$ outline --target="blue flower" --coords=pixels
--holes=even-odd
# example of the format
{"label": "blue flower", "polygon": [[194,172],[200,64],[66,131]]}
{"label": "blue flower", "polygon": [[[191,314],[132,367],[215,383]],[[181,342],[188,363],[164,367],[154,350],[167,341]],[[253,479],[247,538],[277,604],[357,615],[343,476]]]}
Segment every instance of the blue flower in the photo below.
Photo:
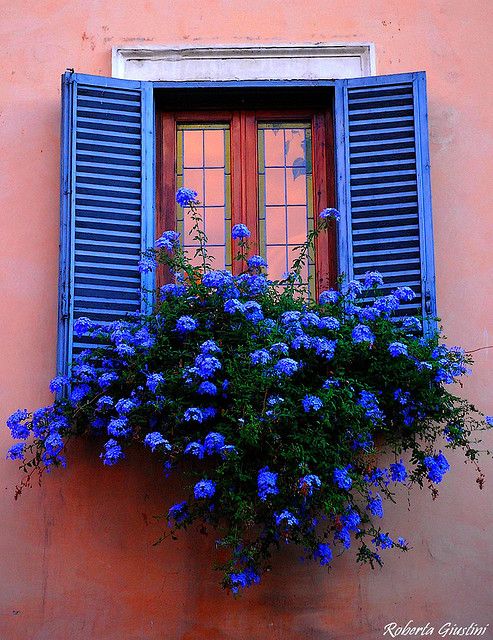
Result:
{"label": "blue flower", "polygon": [[369,271],[365,273],[364,287],[367,289],[370,289],[374,287],[378,287],[382,286],[384,282],[383,277],[381,273],[376,271]]}
{"label": "blue flower", "polygon": [[335,533],[334,538],[336,540],[338,540],[342,542],[343,546],[347,549],[349,549],[351,545],[351,538],[349,529],[346,527],[342,527],[340,530]]}
{"label": "blue flower", "polygon": [[337,341],[333,340],[329,340],[323,337],[316,337],[311,339],[311,347],[315,350],[316,354],[328,360],[332,359],[334,357],[335,351],[337,345]]}
{"label": "blue flower", "polygon": [[321,305],[330,304],[336,304],[340,296],[339,292],[335,290],[328,290],[321,293],[319,297],[319,302]]}
{"label": "blue flower", "polygon": [[444,475],[449,471],[450,467],[448,462],[442,452],[439,452],[439,454],[432,456],[426,456],[423,461],[425,466],[428,470],[427,478],[436,484],[440,483],[442,480]]}
{"label": "blue flower", "polygon": [[367,509],[375,516],[382,518],[383,516],[383,507],[381,497],[377,493],[374,498],[371,492],[369,492],[368,496]]}
{"label": "blue flower", "polygon": [[288,345],[283,342],[278,342],[273,344],[272,344],[269,350],[271,354],[276,356],[281,355],[286,355],[289,353],[289,349]]}
{"label": "blue flower", "polygon": [[353,342],[358,343],[367,342],[371,344],[375,341],[375,337],[368,326],[363,324],[357,324],[353,329],[351,334]]}
{"label": "blue flower", "polygon": [[340,488],[345,490],[349,490],[352,486],[352,480],[349,474],[349,470],[351,470],[352,466],[348,465],[344,468],[338,468],[334,469],[333,474],[333,479],[335,484]]}
{"label": "blue flower", "polygon": [[176,322],[175,330],[181,334],[185,334],[194,331],[198,326],[198,321],[190,316],[184,315],[179,318]]}
{"label": "blue flower", "polygon": [[333,387],[336,388],[340,387],[341,385],[340,381],[334,378],[329,378],[324,381],[323,385],[322,385],[324,389],[329,389]]}
{"label": "blue flower", "polygon": [[340,213],[337,209],[333,208],[326,208],[320,212],[319,217],[322,219],[333,219],[338,222],[341,218],[341,214]]}
{"label": "blue flower", "polygon": [[51,380],[49,386],[51,393],[57,393],[63,390],[63,389],[68,383],[68,378],[65,376],[57,376]]}
{"label": "blue flower", "polygon": [[257,480],[258,491],[258,495],[261,501],[265,501],[268,495],[277,495],[279,492],[277,485],[278,474],[269,470],[267,466],[259,470]]}
{"label": "blue flower", "polygon": [[314,558],[319,560],[321,566],[325,566],[329,564],[332,559],[332,551],[330,547],[327,543],[320,543],[314,552]]}
{"label": "blue flower", "polygon": [[397,542],[399,546],[406,548],[408,545],[407,541],[402,537],[398,537]]}
{"label": "blue flower", "polygon": [[246,318],[251,321],[255,323],[259,322],[264,318],[261,306],[258,302],[254,301],[246,301],[243,306],[243,312]]}
{"label": "blue flower", "polygon": [[202,411],[198,408],[190,408],[185,411],[184,416],[184,420],[188,422],[196,422],[201,423],[204,419]]}
{"label": "blue flower", "polygon": [[255,351],[250,354],[250,360],[253,365],[264,365],[268,363],[271,359],[269,352],[265,349],[261,349]]}
{"label": "blue flower", "polygon": [[204,438],[204,446],[205,450],[208,455],[212,455],[215,453],[220,453],[222,448],[225,446],[225,439],[223,435],[217,432],[211,432]]}
{"label": "blue flower", "polygon": [[286,311],[281,315],[280,320],[283,325],[287,326],[291,325],[296,324],[299,322],[301,315],[302,314],[298,311]]}
{"label": "blue flower", "polygon": [[291,346],[294,350],[298,350],[302,348],[309,348],[316,342],[317,338],[312,338],[304,333],[300,333],[291,341]]}
{"label": "blue flower", "polygon": [[244,306],[242,302],[235,298],[229,300],[227,300],[224,305],[224,311],[227,313],[232,315],[237,312],[243,312],[244,308]]}
{"label": "blue flower", "polygon": [[391,477],[392,481],[397,482],[404,482],[407,477],[407,472],[402,460],[398,463],[394,463],[390,464]]}
{"label": "blue flower", "polygon": [[188,443],[184,450],[184,454],[189,454],[194,456],[200,459],[204,459],[205,450],[203,446],[200,442],[193,441],[193,442]]}
{"label": "blue flower", "polygon": [[195,499],[202,499],[211,498],[215,494],[216,490],[216,485],[213,481],[204,479],[196,483],[194,487],[194,493]]}
{"label": "blue flower", "polygon": [[150,393],[155,393],[157,389],[160,385],[164,383],[164,376],[158,373],[146,374],[146,384],[147,388],[152,392]]}
{"label": "blue flower", "polygon": [[124,343],[121,343],[116,346],[116,350],[119,356],[123,358],[125,358],[131,356],[135,354],[135,348],[129,345]]}
{"label": "blue flower", "polygon": [[137,403],[130,399],[122,398],[117,402],[115,407],[117,412],[120,417],[128,414],[134,409],[138,406]]}
{"label": "blue flower", "polygon": [[353,299],[361,295],[363,291],[363,284],[357,280],[352,279],[347,284],[347,289],[346,294],[349,298]]}
{"label": "blue flower", "polygon": [[202,409],[203,419],[206,420],[211,419],[215,417],[217,413],[217,410],[213,407],[207,407]]}
{"label": "blue flower", "polygon": [[161,446],[167,451],[171,451],[171,445],[168,440],[163,437],[161,433],[157,432],[151,432],[146,435],[144,439],[144,444],[149,447],[150,447],[152,452],[154,452],[156,448]]}
{"label": "blue flower", "polygon": [[322,330],[338,330],[340,327],[340,323],[338,319],[330,316],[328,316],[320,319],[318,324],[318,328]]}
{"label": "blue flower", "polygon": [[377,547],[381,547],[383,549],[391,548],[394,544],[392,540],[388,535],[389,534],[380,533],[372,540],[373,544]]}
{"label": "blue flower", "polygon": [[222,368],[221,362],[214,356],[207,356],[200,354],[195,358],[193,371],[197,374],[198,377],[202,379],[208,379],[212,377],[215,373],[217,371]]}
{"label": "blue flower", "polygon": [[409,287],[398,287],[393,293],[394,295],[399,301],[408,302],[412,301],[416,296],[416,293]]}
{"label": "blue flower", "polygon": [[307,496],[311,496],[314,490],[321,488],[321,481],[318,475],[313,474],[309,474],[299,479],[298,488],[303,495]]}
{"label": "blue flower", "polygon": [[116,440],[110,438],[104,446],[104,452],[99,456],[102,458],[105,465],[113,465],[117,463],[120,459],[125,458],[121,447]]}
{"label": "blue flower", "polygon": [[158,248],[163,248],[170,252],[174,250],[178,243],[180,235],[177,231],[168,230],[163,233],[160,238],[155,241],[155,246]]}
{"label": "blue flower", "polygon": [[248,267],[253,270],[268,266],[266,260],[262,257],[258,255],[255,255],[250,257],[247,261]]}
{"label": "blue flower", "polygon": [[391,343],[390,343],[388,348],[389,352],[392,357],[407,356],[408,354],[408,346],[400,342],[393,342]]}
{"label": "blue flower", "polygon": [[98,411],[103,411],[107,408],[113,407],[114,402],[112,397],[105,395],[100,397],[97,401],[96,406]]}
{"label": "blue flower", "polygon": [[138,266],[139,272],[144,273],[149,273],[153,271],[157,266],[157,262],[154,256],[143,256],[139,261]]}
{"label": "blue flower", "polygon": [[87,384],[80,384],[82,385],[74,386],[70,394],[70,399],[72,403],[77,403],[79,402],[90,393],[90,386]]}
{"label": "blue flower", "polygon": [[296,526],[299,525],[299,521],[297,517],[293,515],[290,511],[286,510],[282,510],[284,511],[280,512],[274,514],[275,522],[278,527],[282,525],[286,527]]}
{"label": "blue flower", "polygon": [[359,525],[361,522],[361,518],[358,512],[354,509],[348,508],[346,512],[341,516],[341,521],[348,530],[358,532],[359,530]]}
{"label": "blue flower", "polygon": [[232,283],[232,277],[231,273],[227,271],[216,270],[212,270],[205,273],[202,277],[202,284],[207,287],[212,288],[221,288],[228,285]]}
{"label": "blue flower", "polygon": [[201,395],[209,395],[213,396],[217,394],[217,389],[216,385],[211,382],[207,381],[202,381],[197,390],[197,393]]}
{"label": "blue flower", "polygon": [[200,347],[200,350],[201,354],[206,356],[215,353],[219,353],[221,352],[221,348],[217,345],[215,341],[211,339],[204,341]]}
{"label": "blue flower", "polygon": [[251,237],[251,233],[247,227],[243,224],[236,224],[232,229],[232,231],[231,235],[233,239],[243,239]]}
{"label": "blue flower", "polygon": [[[363,434],[359,434],[355,435],[351,445],[351,448],[354,450],[361,449],[365,451],[369,451],[374,445],[374,443],[371,434],[367,433]],[[350,436],[354,436],[350,431],[349,434]]]}
{"label": "blue flower", "polygon": [[304,327],[317,326],[318,326],[320,320],[319,316],[315,313],[311,312],[306,312],[308,313],[303,314],[301,318],[300,317],[300,322]]}
{"label": "blue flower", "polygon": [[52,432],[46,439],[44,443],[46,451],[50,457],[56,458],[60,452],[63,448],[64,444],[60,434],[56,432]]}
{"label": "blue flower", "polygon": [[238,593],[240,588],[245,588],[254,584],[258,584],[260,581],[260,577],[253,568],[247,567],[243,571],[239,572],[231,573],[229,577],[231,584],[231,590],[234,594]]}
{"label": "blue flower", "polygon": [[182,501],[184,502],[177,503],[171,506],[168,512],[168,521],[174,520],[175,524],[179,524],[185,520],[188,516],[188,506],[186,501]]}
{"label": "blue flower", "polygon": [[101,389],[104,389],[108,387],[114,382],[118,380],[118,375],[114,372],[106,372],[108,373],[103,373],[98,379],[98,384]]}
{"label": "blue flower", "polygon": [[374,424],[383,420],[385,417],[384,413],[380,410],[376,396],[372,393],[366,390],[362,390],[359,395],[358,404],[365,409],[365,416]]}
{"label": "blue flower", "polygon": [[278,361],[274,366],[275,373],[279,376],[292,376],[299,368],[299,363],[294,360],[290,358],[283,358]]}
{"label": "blue flower", "polygon": [[489,425],[487,426],[493,427],[493,416],[485,416],[485,422]]}
{"label": "blue flower", "polygon": [[374,303],[374,307],[384,314],[389,315],[393,312],[397,310],[399,306],[399,301],[395,295],[391,294],[390,295],[377,298]]}
{"label": "blue flower", "polygon": [[183,187],[178,189],[176,196],[176,200],[177,204],[183,208],[185,208],[198,204],[197,195],[198,195],[196,191]]}
{"label": "blue flower", "polygon": [[312,411],[316,412],[322,408],[323,404],[322,400],[316,396],[306,394],[302,401],[302,404],[305,412],[309,412]]}
{"label": "blue flower", "polygon": [[25,425],[20,423],[29,418],[29,414],[27,410],[17,409],[7,420],[7,427],[10,429],[12,438],[17,439],[27,439],[29,436],[29,428]]}
{"label": "blue flower", "polygon": [[129,435],[132,429],[128,426],[128,422],[127,418],[114,418],[110,420],[107,428],[108,434],[115,437],[125,437]]}
{"label": "blue flower", "polygon": [[167,300],[173,297],[179,297],[183,296],[186,292],[186,287],[181,284],[169,283],[162,286],[160,290],[161,300]]}
{"label": "blue flower", "polygon": [[93,322],[89,318],[85,317],[81,317],[74,320],[73,327],[73,332],[79,337],[80,337],[88,333],[93,327]]}
{"label": "blue flower", "polygon": [[415,317],[403,317],[402,320],[402,327],[409,331],[416,332],[420,332],[422,329],[422,324],[421,320]]}
{"label": "blue flower", "polygon": [[16,460],[24,460],[24,447],[25,447],[24,443],[16,443],[9,448],[7,455],[7,459]]}

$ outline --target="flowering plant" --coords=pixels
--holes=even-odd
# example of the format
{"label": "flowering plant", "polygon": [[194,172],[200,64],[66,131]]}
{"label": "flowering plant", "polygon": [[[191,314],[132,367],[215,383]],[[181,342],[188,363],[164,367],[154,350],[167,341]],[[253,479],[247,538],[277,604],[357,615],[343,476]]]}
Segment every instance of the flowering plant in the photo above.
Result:
{"label": "flowering plant", "polygon": [[[107,324],[78,317],[73,328],[76,335],[88,335],[101,346],[77,355],[69,377],[54,377],[49,388],[58,395],[53,404],[35,411],[18,410],[7,421],[13,437],[19,440],[7,453],[30,475],[65,463],[66,439],[76,435],[100,440],[104,465],[118,464],[133,446],[142,446],[162,460],[165,472],[183,475],[183,501],[170,505],[166,518],[170,529],[186,528],[196,521],[215,527],[219,545],[229,552],[223,567],[223,585],[233,592],[258,582],[272,552],[283,543],[295,543],[321,565],[330,565],[334,552],[357,544],[357,561],[381,564],[381,549],[409,549],[408,542],[382,528],[383,498],[393,499],[395,485],[427,484],[433,493],[450,467],[442,448],[463,449],[466,458],[477,466],[478,448],[472,433],[493,423],[445,387],[468,371],[469,357],[460,349],[443,346],[438,333],[423,337],[421,319],[400,314],[400,305],[414,298],[414,291],[404,286],[384,295],[378,292],[384,281],[378,272],[368,272],[362,281],[352,280],[338,290],[323,291],[315,302],[300,275],[315,238],[340,218],[336,209],[326,209],[319,215],[319,224],[299,251],[291,273],[282,281],[270,282],[264,272],[267,265],[262,257],[250,254],[248,228],[237,224],[231,233],[238,247],[236,258],[244,270],[238,275],[212,268],[194,191],[179,189],[177,202],[191,211],[196,248],[194,259],[188,258],[175,231],[166,231],[143,256],[139,267],[144,272],[164,264],[172,280],[161,287],[155,309],[148,315],[138,314]],[[390,452],[394,462],[382,467],[376,465],[376,441],[380,450]]]}

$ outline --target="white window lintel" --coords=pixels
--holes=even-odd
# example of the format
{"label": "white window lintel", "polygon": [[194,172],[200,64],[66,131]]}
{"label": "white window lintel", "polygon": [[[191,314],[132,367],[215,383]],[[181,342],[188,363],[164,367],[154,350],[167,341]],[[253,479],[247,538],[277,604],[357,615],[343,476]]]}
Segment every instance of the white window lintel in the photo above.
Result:
{"label": "white window lintel", "polygon": [[177,81],[288,80],[317,80],[358,77],[375,75],[375,52],[373,43],[319,43],[299,45],[262,45],[170,46],[148,45],[112,48],[112,76],[120,78],[160,81]]}

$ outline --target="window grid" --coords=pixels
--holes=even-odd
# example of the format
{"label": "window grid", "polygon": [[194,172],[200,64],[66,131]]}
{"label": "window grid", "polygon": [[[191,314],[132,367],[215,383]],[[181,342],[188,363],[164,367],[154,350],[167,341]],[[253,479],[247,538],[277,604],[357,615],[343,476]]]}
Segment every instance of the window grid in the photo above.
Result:
{"label": "window grid", "polygon": [[[196,189],[201,201],[197,208],[202,217],[203,223],[203,230],[207,233],[207,217],[213,212],[222,217],[223,221],[223,229],[220,242],[208,240],[207,247],[209,254],[215,258],[213,267],[231,269],[232,265],[231,242],[232,208],[231,203],[231,162],[230,125],[226,123],[177,123],[176,136],[176,173],[177,189],[183,186]],[[207,163],[206,142],[206,135],[207,131],[223,131],[223,155],[222,164],[212,163]],[[202,162],[195,164],[186,164],[186,144],[185,139],[186,133],[192,131],[201,132],[201,152]],[[207,178],[211,176],[211,171],[223,170],[223,183],[222,204],[211,204],[208,200]],[[177,229],[182,235],[184,249],[196,249],[198,245],[191,238],[186,227],[185,210],[177,205],[176,211]],[[190,184],[186,179],[186,171],[201,172],[200,184]]]}
{"label": "window grid", "polygon": [[[297,209],[303,208],[306,216],[306,224],[304,232],[304,236],[314,229],[313,198],[313,184],[311,126],[311,122],[259,122],[258,127],[258,188],[259,210],[259,237],[261,254],[269,261],[269,249],[284,248],[284,272],[288,273],[296,256],[293,251],[295,247],[300,245],[304,240],[293,242],[290,236],[290,214]],[[267,183],[266,172],[273,169],[281,169],[283,173],[283,202],[270,202],[267,193]],[[266,135],[267,131],[275,131],[282,132],[283,152],[283,164],[269,162],[267,158],[269,154],[266,148]],[[287,159],[289,146],[286,133],[292,132],[291,139],[296,131],[302,131],[304,151],[304,162],[295,164]],[[284,208],[284,242],[276,241],[269,237],[269,211],[273,216],[273,210]],[[304,202],[290,202],[288,190],[288,171],[293,171],[294,178],[304,175],[305,179]],[[308,274],[305,268],[302,274],[303,280],[308,283],[312,293],[314,288],[314,282],[315,261],[311,251],[308,260]],[[277,274],[281,277],[285,274]],[[297,177],[296,171],[300,172]]]}

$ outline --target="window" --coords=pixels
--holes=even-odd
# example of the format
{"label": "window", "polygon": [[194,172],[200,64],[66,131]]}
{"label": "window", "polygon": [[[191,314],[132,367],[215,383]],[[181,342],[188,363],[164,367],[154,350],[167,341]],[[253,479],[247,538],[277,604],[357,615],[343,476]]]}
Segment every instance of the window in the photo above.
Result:
{"label": "window", "polygon": [[[384,274],[387,287],[412,286],[418,297],[402,309],[406,313],[422,313],[427,323],[436,315],[435,304],[425,78],[421,73],[330,81],[191,83],[186,87],[178,83],[142,82],[67,73],[63,76],[62,97],[61,242],[58,370],[65,372],[73,355],[89,343],[72,335],[73,318],[85,316],[104,321],[114,320],[141,307],[140,289],[148,291],[143,304],[152,305],[153,277],[138,272],[139,251],[152,245],[157,231],[168,226],[172,213],[158,203],[173,201],[175,185],[165,159],[182,138],[181,155],[172,160],[184,177],[190,171],[205,184],[205,205],[218,258],[228,265],[227,224],[244,216],[250,220],[255,207],[258,248],[272,258],[278,270],[284,269],[287,248],[304,227],[324,204],[337,206],[343,216],[336,234],[327,240],[324,256],[327,278],[331,279],[331,262],[348,278],[362,278],[367,270],[376,269]],[[308,161],[311,154],[273,157],[281,135],[283,141],[304,140],[306,150],[312,137],[312,168]],[[171,139],[159,130],[159,113],[188,112],[188,117],[176,119]],[[314,120],[322,107],[326,125],[325,138],[335,143],[325,145],[325,158],[314,135]],[[224,110],[219,116],[207,119],[198,101],[209,92],[209,109]],[[273,85],[279,88],[279,113],[272,113],[272,102],[265,104]],[[205,156],[206,137],[218,139],[215,152]],[[281,225],[284,214],[283,241],[272,232],[271,220]],[[263,188],[271,173],[277,175],[275,191]],[[200,145],[189,146],[189,139],[202,140],[202,157],[192,158]],[[209,200],[206,181],[217,181],[215,195]],[[287,174],[296,185],[296,197],[288,195]],[[237,133],[239,123],[243,146],[231,145],[231,140]],[[253,144],[260,150],[254,169],[251,165]],[[244,134],[249,112],[254,136]],[[310,170],[313,181],[322,188],[309,189]],[[312,114],[300,113],[300,104]],[[226,90],[232,105],[224,100]],[[233,158],[240,148],[239,160]]]}
{"label": "window", "polygon": [[[201,202],[200,210],[215,268],[238,269],[240,265],[232,261],[231,227],[244,222],[252,232],[252,250],[267,259],[271,278],[281,279],[290,268],[295,256],[295,248],[305,241],[308,231],[313,228],[317,213],[328,206],[335,206],[331,97],[328,91],[285,92],[273,89],[265,89],[252,96],[246,92],[239,98],[226,89],[213,97],[208,93],[195,99],[195,111],[180,109],[181,101],[175,96],[157,96],[157,135],[159,142],[156,161],[158,223],[156,234],[176,226],[192,256],[194,251],[190,244],[190,222],[179,207],[175,208],[173,195],[178,187],[186,186],[197,191]],[[314,293],[336,284],[336,244],[335,225],[329,234],[325,233],[318,239],[315,253],[303,275]],[[231,107],[227,110],[215,108],[225,104]]]}

